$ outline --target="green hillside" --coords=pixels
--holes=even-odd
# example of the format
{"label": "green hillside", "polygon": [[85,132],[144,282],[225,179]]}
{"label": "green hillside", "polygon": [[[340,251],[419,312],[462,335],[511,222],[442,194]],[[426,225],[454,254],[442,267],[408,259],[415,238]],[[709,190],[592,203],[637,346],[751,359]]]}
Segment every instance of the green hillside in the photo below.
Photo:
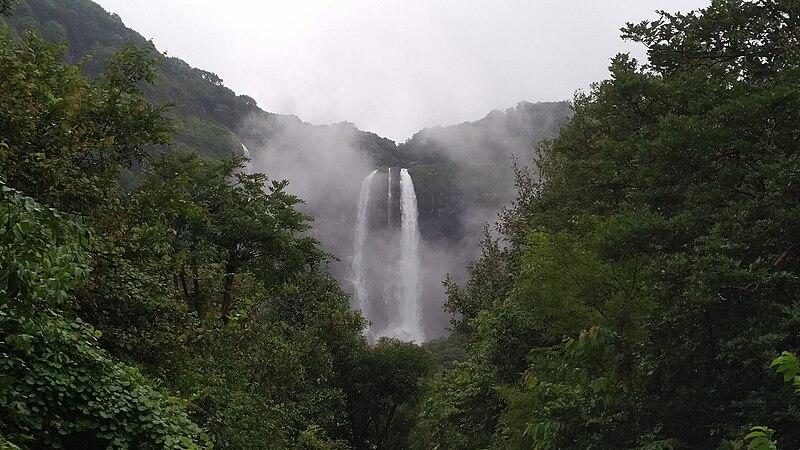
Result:
{"label": "green hillside", "polygon": [[[144,87],[147,96],[154,103],[172,105],[170,115],[178,129],[174,145],[179,148],[193,148],[204,154],[217,157],[241,153],[241,142],[250,147],[256,147],[256,142],[251,142],[252,137],[242,128],[249,117],[277,128],[281,123],[298,121],[295,117],[268,113],[259,108],[253,99],[245,95],[238,95],[223,85],[223,80],[213,73],[191,67],[179,58],[161,55],[155,47],[138,33],[126,27],[119,16],[106,12],[103,8],[89,0],[25,0],[17,3],[11,16],[0,20],[9,24],[17,34],[24,34],[27,29],[35,30],[51,42],[67,42],[66,63],[81,63],[82,71],[90,77],[97,76],[111,56],[123,47],[132,46],[149,49],[152,57],[159,60],[159,77],[156,83]],[[365,151],[376,158],[376,163],[386,165],[393,163],[394,144],[373,134],[360,132],[359,140]]]}

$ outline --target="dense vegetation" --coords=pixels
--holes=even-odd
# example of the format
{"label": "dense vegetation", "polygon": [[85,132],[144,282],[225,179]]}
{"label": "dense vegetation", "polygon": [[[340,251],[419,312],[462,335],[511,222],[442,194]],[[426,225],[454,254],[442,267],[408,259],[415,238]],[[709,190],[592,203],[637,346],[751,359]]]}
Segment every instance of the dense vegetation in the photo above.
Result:
{"label": "dense vegetation", "polygon": [[[348,308],[348,299],[327,271],[328,255],[305,233],[311,220],[296,209],[299,199],[285,192],[286,182],[269,180],[262,173],[243,174],[241,157],[205,158],[190,149],[170,146],[174,128],[163,107],[150,104],[139,86],[153,81],[157,73],[148,52],[126,47],[110,59],[105,70],[89,82],[77,67],[62,64],[63,51],[31,34],[17,41],[4,32],[0,37],[0,349],[0,434],[4,446],[27,448],[207,448],[369,448],[373,443],[400,442],[410,426],[409,402],[417,394],[416,381],[430,370],[429,356],[416,345],[386,340],[368,348],[360,334],[364,319]],[[121,174],[133,165],[140,167],[137,184],[126,189],[120,185]],[[170,151],[149,152],[154,145]]]}
{"label": "dense vegetation", "polygon": [[[799,229],[800,131],[800,13],[797,2],[778,0],[725,0],[693,14],[661,14],[660,20],[626,26],[624,36],[648,47],[649,63],[643,66],[624,54],[613,59],[610,77],[574,99],[575,116],[554,141],[543,144],[537,166],[518,175],[518,200],[501,216],[498,239],[489,237],[483,242],[483,257],[470,267],[470,280],[464,288],[449,282],[447,306],[454,314],[454,326],[468,339],[468,359],[431,379],[414,435],[421,444],[441,448],[734,448],[752,425],[768,424],[781,448],[800,447],[800,404],[785,380],[796,380],[796,359],[789,353],[774,362],[786,377],[777,376],[769,365],[784,350],[798,350]],[[768,448],[769,430],[755,429],[749,438],[756,448]]]}
{"label": "dense vegetation", "polygon": [[[470,266],[466,286],[447,280],[445,306],[453,315],[454,335],[425,347],[385,339],[369,347],[359,335],[363,322],[328,271],[329,255],[306,233],[313,220],[296,209],[301,200],[286,192],[286,182],[241,170],[245,160],[205,139],[186,139],[179,111],[152,102],[153,82],[160,73],[151,49],[121,47],[93,74],[69,63],[65,50],[33,35],[0,33],[0,446],[14,448],[258,448],[361,449],[608,448],[800,448],[800,362],[800,277],[800,7],[792,0],[716,0],[705,10],[687,14],[662,13],[659,20],[626,26],[623,36],[647,46],[649,61],[643,65],[623,54],[613,58],[610,78],[575,96],[573,117],[556,139],[542,143],[537,163],[516,173],[517,198],[481,243],[482,256]],[[130,167],[138,168],[135,182],[120,183]]]}

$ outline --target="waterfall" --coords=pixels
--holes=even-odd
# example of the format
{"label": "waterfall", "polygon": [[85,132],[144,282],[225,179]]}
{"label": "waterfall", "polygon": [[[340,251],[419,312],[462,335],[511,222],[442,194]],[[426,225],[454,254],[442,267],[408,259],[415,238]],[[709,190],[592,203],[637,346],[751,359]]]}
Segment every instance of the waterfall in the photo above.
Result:
{"label": "waterfall", "polygon": [[388,185],[389,187],[387,193],[388,198],[387,199],[387,222],[391,226],[392,220],[392,210],[391,212],[392,204],[392,172],[390,168],[388,171]]}
{"label": "waterfall", "polygon": [[355,302],[354,307],[358,308],[365,314],[367,314],[367,299],[368,293],[366,275],[366,268],[364,254],[368,229],[369,209],[372,179],[377,172],[377,169],[366,176],[362,182],[357,205],[357,212],[354,236],[354,251],[352,260],[353,282],[355,289]]}
{"label": "waterfall", "polygon": [[397,317],[398,331],[407,338],[420,343],[424,341],[424,335],[421,324],[420,290],[419,281],[419,255],[418,250],[419,238],[417,201],[412,179],[407,169],[401,169],[400,173],[401,201],[401,228],[399,274],[400,287],[397,306],[399,317]]}
{"label": "waterfall", "polygon": [[246,157],[246,161],[243,162],[242,171],[246,173],[251,171],[251,155],[244,143],[240,142],[242,149],[242,155]]}
{"label": "waterfall", "polygon": [[384,228],[375,230],[371,240],[367,239],[370,234],[371,207],[382,202],[371,202],[374,180],[377,170],[373,171],[363,179],[356,209],[352,262],[353,308],[359,309],[372,324],[365,332],[365,336],[371,343],[383,336],[422,343],[425,338],[422,325],[421,302],[419,240],[417,198],[409,170],[392,168],[389,172],[388,213],[387,222],[382,222]]}

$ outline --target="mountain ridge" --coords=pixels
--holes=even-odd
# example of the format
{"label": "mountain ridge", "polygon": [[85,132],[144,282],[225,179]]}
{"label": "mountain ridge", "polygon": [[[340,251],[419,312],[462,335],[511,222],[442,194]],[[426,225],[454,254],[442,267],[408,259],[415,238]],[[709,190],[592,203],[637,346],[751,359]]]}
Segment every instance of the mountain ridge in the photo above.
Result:
{"label": "mountain ridge", "polygon": [[[241,130],[241,123],[251,115],[257,115],[283,123],[297,122],[303,126],[334,127],[344,123],[352,124],[360,135],[360,141],[374,146],[378,151],[373,154],[376,165],[388,165],[399,162],[392,153],[405,147],[417,136],[433,130],[453,128],[484,121],[498,113],[508,113],[524,104],[529,105],[539,104],[524,100],[513,107],[493,110],[481,119],[448,125],[439,125],[423,128],[403,142],[383,137],[379,133],[358,128],[354,123],[346,121],[328,124],[318,124],[305,121],[295,114],[281,114],[265,110],[250,96],[237,93],[224,85],[222,80],[214,73],[192,66],[178,57],[159,52],[153,42],[127,26],[119,15],[107,11],[101,6],[89,0],[23,0],[16,5],[10,18],[0,19],[0,23],[7,23],[17,34],[33,27],[48,40],[67,43],[67,62],[74,63],[84,60],[84,72],[95,77],[102,69],[105,62],[114,52],[127,45],[150,48],[162,61],[157,84],[146,88],[151,100],[172,104],[180,128],[175,144],[195,147],[205,144],[199,151],[209,150],[215,156],[238,152],[239,144],[232,138],[239,137],[249,149],[253,144],[246,142],[247,133]],[[226,142],[216,142],[203,135],[202,130],[193,130],[190,121],[199,117],[209,128],[222,127],[227,135]],[[86,55],[93,55],[87,61]]]}

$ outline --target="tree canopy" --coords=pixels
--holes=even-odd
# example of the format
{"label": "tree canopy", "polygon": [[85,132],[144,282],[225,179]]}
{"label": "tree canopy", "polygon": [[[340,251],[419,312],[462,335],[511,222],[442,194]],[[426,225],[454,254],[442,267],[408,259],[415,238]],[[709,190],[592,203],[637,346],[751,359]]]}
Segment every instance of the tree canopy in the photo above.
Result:
{"label": "tree canopy", "polygon": [[435,436],[435,448],[480,448],[484,446],[519,448],[710,448],[738,445],[751,426],[767,423],[776,431],[773,438],[788,449],[800,445],[796,398],[769,366],[775,355],[798,348],[797,319],[798,274],[797,229],[800,70],[798,25],[800,11],[794,2],[775,0],[743,1],[714,1],[707,9],[685,14],[662,13],[658,20],[625,26],[623,36],[648,47],[648,61],[643,64],[624,54],[612,59],[611,78],[574,97],[575,116],[554,141],[543,143],[538,164],[518,175],[518,199],[499,222],[500,241],[486,238],[483,257],[472,266],[466,288],[449,283],[447,307],[456,314],[454,324],[471,340],[469,360],[438,377],[423,405],[419,423],[423,436]]}
{"label": "tree canopy", "polygon": [[[299,448],[367,448],[366,437],[352,428],[362,422],[380,420],[380,440],[397,441],[395,411],[413,400],[417,379],[426,374],[427,352],[412,344],[386,344],[372,352],[361,335],[364,319],[348,307],[348,298],[328,272],[329,257],[308,234],[312,219],[296,208],[301,200],[286,192],[287,181],[269,180],[265,174],[243,172],[244,159],[234,154],[222,159],[171,145],[174,129],[163,106],[149,104],[141,87],[153,81],[156,73],[150,53],[129,46],[110,58],[105,71],[90,81],[76,67],[62,63],[63,47],[47,43],[32,33],[20,40],[0,34],[0,269],[0,426],[3,445],[21,448]],[[388,378],[402,364],[410,366],[399,387],[384,394],[386,406],[366,412],[354,405],[355,399],[368,403],[349,376]],[[396,348],[407,350],[383,365],[379,356]],[[359,411],[358,422],[349,420],[352,411]]]}

